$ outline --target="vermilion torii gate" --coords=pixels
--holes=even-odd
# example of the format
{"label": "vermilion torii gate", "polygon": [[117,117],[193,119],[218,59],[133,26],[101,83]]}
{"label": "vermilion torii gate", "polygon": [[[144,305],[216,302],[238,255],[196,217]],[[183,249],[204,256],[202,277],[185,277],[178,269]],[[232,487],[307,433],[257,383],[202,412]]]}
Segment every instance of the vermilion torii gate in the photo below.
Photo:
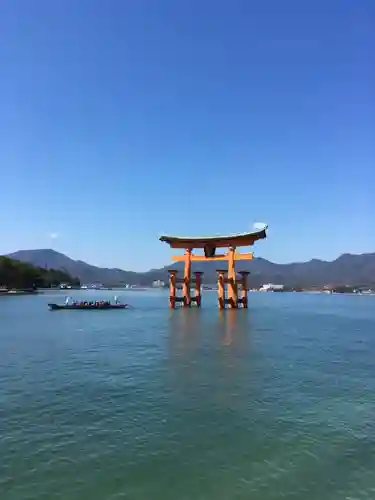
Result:
{"label": "vermilion torii gate", "polygon": [[[160,241],[165,242],[172,248],[185,250],[184,256],[172,256],[172,261],[184,262],[184,275],[182,279],[177,277],[178,271],[174,269],[169,269],[170,279],[170,295],[169,302],[170,308],[174,308],[177,303],[181,303],[185,308],[192,305],[201,306],[201,272],[195,272],[195,279],[191,280],[191,263],[199,261],[228,261],[228,269],[217,269],[218,277],[218,305],[221,310],[227,306],[231,308],[237,308],[241,306],[247,309],[247,293],[248,289],[247,280],[248,272],[240,272],[241,278],[236,277],[235,262],[239,260],[253,260],[253,253],[237,253],[237,247],[252,246],[258,240],[266,238],[267,224],[257,224],[252,232],[236,234],[226,236],[196,237],[160,236]],[[177,297],[175,286],[182,283],[182,296]],[[227,253],[216,255],[216,248],[228,248]],[[193,255],[193,249],[203,249],[205,255]],[[194,296],[191,298],[191,287],[194,283]],[[241,296],[239,296],[238,284],[240,287]]]}

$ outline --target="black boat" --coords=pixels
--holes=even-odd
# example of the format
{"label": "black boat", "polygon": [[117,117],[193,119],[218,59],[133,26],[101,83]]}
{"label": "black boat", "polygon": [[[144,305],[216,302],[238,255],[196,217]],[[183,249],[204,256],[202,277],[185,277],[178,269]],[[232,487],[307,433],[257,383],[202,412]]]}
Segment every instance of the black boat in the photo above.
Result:
{"label": "black boat", "polygon": [[81,303],[63,304],[49,303],[48,306],[50,310],[106,310],[121,309],[125,309],[130,306],[127,304],[121,304],[117,303],[113,304],[107,302],[103,303]]}

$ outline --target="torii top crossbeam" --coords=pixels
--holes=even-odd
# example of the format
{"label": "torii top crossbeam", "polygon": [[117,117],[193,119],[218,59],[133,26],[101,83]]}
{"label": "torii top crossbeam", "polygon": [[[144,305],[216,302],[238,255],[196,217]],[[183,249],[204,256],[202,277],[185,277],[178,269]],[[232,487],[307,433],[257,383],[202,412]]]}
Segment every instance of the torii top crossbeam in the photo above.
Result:
{"label": "torii top crossbeam", "polygon": [[266,224],[256,224],[253,231],[249,232],[229,235],[194,237],[185,237],[166,235],[159,237],[160,241],[165,242],[172,248],[194,249],[195,248],[225,248],[232,247],[249,246],[253,245],[255,241],[266,238],[266,231],[268,227]]}

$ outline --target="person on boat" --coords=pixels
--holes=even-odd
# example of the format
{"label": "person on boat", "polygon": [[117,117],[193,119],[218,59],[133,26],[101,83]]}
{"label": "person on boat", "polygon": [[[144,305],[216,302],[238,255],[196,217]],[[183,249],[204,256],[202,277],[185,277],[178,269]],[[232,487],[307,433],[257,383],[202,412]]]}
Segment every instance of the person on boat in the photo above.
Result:
{"label": "person on boat", "polygon": [[69,305],[70,297],[66,297],[65,304],[65,305]]}

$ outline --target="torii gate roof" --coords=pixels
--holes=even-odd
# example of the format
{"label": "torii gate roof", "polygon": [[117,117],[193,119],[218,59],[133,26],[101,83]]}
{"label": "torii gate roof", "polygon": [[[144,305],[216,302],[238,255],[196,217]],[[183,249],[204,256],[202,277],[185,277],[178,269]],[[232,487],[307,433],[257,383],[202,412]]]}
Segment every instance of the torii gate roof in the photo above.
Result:
{"label": "torii gate roof", "polygon": [[258,240],[266,238],[266,231],[269,227],[265,224],[261,223],[254,225],[253,231],[228,235],[185,237],[181,236],[163,235],[159,238],[160,241],[165,242],[170,245],[171,248],[191,248],[189,249],[198,248],[204,248],[208,246],[219,248],[230,247],[251,246]]}

